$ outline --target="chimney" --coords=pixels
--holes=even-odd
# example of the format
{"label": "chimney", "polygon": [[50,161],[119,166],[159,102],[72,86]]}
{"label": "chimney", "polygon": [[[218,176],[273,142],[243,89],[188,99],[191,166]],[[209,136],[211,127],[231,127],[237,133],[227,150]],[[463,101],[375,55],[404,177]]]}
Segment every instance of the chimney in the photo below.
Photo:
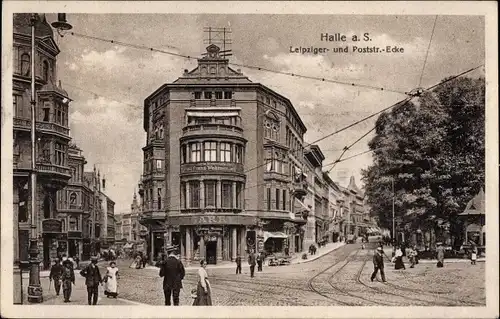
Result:
{"label": "chimney", "polygon": [[105,185],[106,181],[105,176],[103,176],[102,183],[102,187],[104,192],[106,185],[105,187],[106,183]]}

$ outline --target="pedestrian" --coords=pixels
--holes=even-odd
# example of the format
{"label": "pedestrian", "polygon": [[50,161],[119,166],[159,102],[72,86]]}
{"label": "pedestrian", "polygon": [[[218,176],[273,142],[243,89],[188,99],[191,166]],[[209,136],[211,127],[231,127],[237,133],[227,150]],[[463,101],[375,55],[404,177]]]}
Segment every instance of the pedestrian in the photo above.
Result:
{"label": "pedestrian", "polygon": [[236,258],[236,274],[241,274],[241,258],[239,254],[238,254]]}
{"label": "pedestrian", "polygon": [[72,284],[75,285],[75,277],[73,268],[73,264],[68,260],[66,260],[63,264],[62,282],[63,289],[64,301],[65,303],[70,302],[70,299],[72,291]]}
{"label": "pedestrian", "polygon": [[170,307],[171,303],[171,298],[172,296],[174,306],[179,306],[179,295],[182,288],[182,281],[185,275],[185,270],[183,265],[176,255],[176,251],[172,250],[169,255],[165,262],[161,266],[159,276],[164,278],[163,283],[163,287],[165,299],[165,305]]}
{"label": "pedestrian", "polygon": [[254,274],[256,262],[256,257],[252,249],[251,249],[248,257],[248,261],[250,268],[250,274],[253,279],[254,275]]}
{"label": "pedestrian", "polygon": [[148,255],[143,255],[142,262],[142,268],[145,268],[148,258],[149,260]]}
{"label": "pedestrian", "polygon": [[193,303],[193,306],[212,306],[211,292],[211,288],[210,284],[208,280],[208,275],[205,268],[206,268],[207,264],[205,260],[200,260],[200,267],[198,271],[198,280],[196,292],[196,297]]}
{"label": "pedestrian", "polygon": [[60,258],[56,258],[54,262],[54,264],[51,268],[49,275],[49,281],[54,281],[54,286],[56,294],[56,296],[59,296],[61,285],[61,279],[63,271],[63,267],[60,262]]}
{"label": "pedestrian", "polygon": [[108,298],[110,297],[117,298],[117,279],[119,278],[118,269],[116,266],[116,264],[113,260],[107,268],[105,284],[105,289],[104,293]]}
{"label": "pedestrian", "polygon": [[472,265],[476,265],[477,256],[478,252],[477,246],[475,245],[473,245],[471,253],[471,263]]}
{"label": "pedestrian", "polygon": [[76,269],[80,269],[80,264],[79,266],[80,260],[78,256],[77,254],[74,258],[74,260],[76,264]]}
{"label": "pedestrian", "polygon": [[257,254],[256,260],[257,264],[257,270],[258,272],[262,272],[263,258],[262,253],[258,253],[260,254]]}
{"label": "pedestrian", "polygon": [[438,241],[436,250],[437,260],[437,266],[438,268],[442,268],[444,265],[444,248],[441,242],[439,242]]}
{"label": "pedestrian", "polygon": [[417,255],[415,247],[409,247],[408,253],[408,257],[410,262],[410,268],[414,268],[414,267],[416,263],[416,255]]}
{"label": "pedestrian", "polygon": [[382,249],[381,247],[377,247],[376,251],[373,257],[374,270],[371,276],[371,280],[373,283],[373,281],[376,277],[378,271],[380,271],[380,274],[383,282],[387,282],[386,281],[384,270],[384,262],[383,258],[384,254]]}
{"label": "pedestrian", "polygon": [[396,248],[395,255],[395,268],[396,270],[401,269],[405,269],[405,266],[403,260],[403,251],[402,253],[401,247],[397,246]]}
{"label": "pedestrian", "polygon": [[88,305],[96,305],[98,298],[98,286],[104,284],[97,264],[98,259],[95,255],[91,259],[91,263],[80,272],[81,276],[86,278],[85,283],[87,287]]}

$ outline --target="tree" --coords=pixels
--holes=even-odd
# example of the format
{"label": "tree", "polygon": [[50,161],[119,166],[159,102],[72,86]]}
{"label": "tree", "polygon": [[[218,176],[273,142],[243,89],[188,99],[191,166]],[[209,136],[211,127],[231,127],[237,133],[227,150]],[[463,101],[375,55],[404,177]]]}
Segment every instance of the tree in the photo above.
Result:
{"label": "tree", "polygon": [[408,102],[397,106],[390,112],[381,114],[377,120],[375,137],[369,142],[370,149],[374,151],[374,163],[368,169],[363,171],[366,195],[373,212],[378,216],[382,227],[392,228],[392,181],[394,181],[396,218],[403,224],[414,228],[425,224],[435,226],[437,220],[450,223],[455,231],[458,226],[456,215],[462,211],[467,203],[479,190],[484,183],[484,79],[459,78],[448,82],[425,94],[415,102]]}

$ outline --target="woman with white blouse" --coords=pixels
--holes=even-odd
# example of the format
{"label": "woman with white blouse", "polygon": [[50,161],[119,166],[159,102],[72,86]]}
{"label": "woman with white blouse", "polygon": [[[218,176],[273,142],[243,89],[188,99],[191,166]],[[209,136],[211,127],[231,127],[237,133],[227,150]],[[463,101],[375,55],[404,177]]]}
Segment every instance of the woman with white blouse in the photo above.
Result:
{"label": "woman with white blouse", "polygon": [[212,306],[211,293],[211,289],[210,284],[208,280],[208,275],[205,268],[206,268],[207,264],[205,260],[200,260],[200,267],[198,271],[198,282],[196,292],[196,297],[193,303],[193,306]]}

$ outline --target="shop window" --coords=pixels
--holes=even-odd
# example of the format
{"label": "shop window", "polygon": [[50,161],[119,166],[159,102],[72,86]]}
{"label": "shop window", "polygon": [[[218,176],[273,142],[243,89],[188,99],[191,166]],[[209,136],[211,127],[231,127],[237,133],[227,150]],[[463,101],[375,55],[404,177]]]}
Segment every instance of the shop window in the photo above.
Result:
{"label": "shop window", "polygon": [[216,207],[217,203],[216,202],[216,182],[214,181],[205,181],[204,183],[205,191],[204,189],[205,195],[205,207]]}
{"label": "shop window", "polygon": [[270,211],[271,209],[271,189],[269,188],[267,188],[267,210]]}
{"label": "shop window", "polygon": [[205,142],[204,145],[204,161],[210,162],[214,162],[217,161],[217,143],[215,142]]}
{"label": "shop window", "polygon": [[236,208],[243,208],[242,205],[242,194],[243,184],[241,183],[236,183]]}
{"label": "shop window", "polygon": [[220,143],[220,161],[223,162],[231,162],[231,144],[229,143]]}
{"label": "shop window", "polygon": [[280,208],[280,190],[278,189],[275,190],[276,196],[275,200],[276,204],[276,209],[279,210]]}
{"label": "shop window", "polygon": [[42,68],[42,72],[43,80],[47,82],[48,82],[49,78],[49,64],[45,59],[43,62]]}
{"label": "shop window", "polygon": [[69,230],[72,231],[77,231],[78,229],[78,221],[76,217],[74,216],[70,216],[69,219]]}
{"label": "shop window", "polygon": [[223,182],[222,185],[222,207],[225,208],[232,208],[233,206],[233,200],[232,187],[232,183],[230,182]]}

